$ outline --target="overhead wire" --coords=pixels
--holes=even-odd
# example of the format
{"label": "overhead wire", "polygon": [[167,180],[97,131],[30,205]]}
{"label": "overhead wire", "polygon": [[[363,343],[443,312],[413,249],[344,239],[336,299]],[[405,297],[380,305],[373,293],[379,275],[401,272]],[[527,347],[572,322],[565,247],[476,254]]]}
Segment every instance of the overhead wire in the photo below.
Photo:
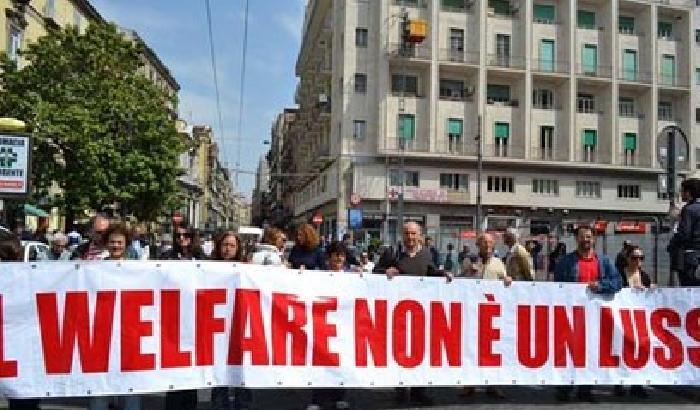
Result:
{"label": "overhead wire", "polygon": [[[245,93],[246,72],[247,62],[248,32],[249,12],[249,0],[245,0],[244,19],[244,30],[242,42],[241,70],[239,96],[239,110],[237,122],[237,143],[236,166],[236,170],[240,169],[241,152],[244,115],[245,111],[244,109],[245,103],[244,99]],[[239,190],[239,172],[235,171],[235,179],[236,189]]]}
{"label": "overhead wire", "polygon": [[219,81],[218,80],[218,73],[216,61],[216,54],[212,24],[210,0],[205,0],[206,16],[210,47],[210,54],[215,92],[216,103],[219,127],[219,139],[224,156],[226,156],[226,142],[221,105]]}

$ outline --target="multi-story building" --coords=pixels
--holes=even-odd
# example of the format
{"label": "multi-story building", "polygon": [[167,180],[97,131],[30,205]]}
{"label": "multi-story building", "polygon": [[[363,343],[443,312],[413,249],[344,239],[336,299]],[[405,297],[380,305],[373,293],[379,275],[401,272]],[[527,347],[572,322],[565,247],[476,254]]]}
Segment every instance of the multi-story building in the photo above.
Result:
{"label": "multi-story building", "polygon": [[251,218],[253,225],[260,226],[264,226],[271,223],[271,203],[270,180],[270,168],[266,158],[261,158],[258,163],[258,166],[256,172],[256,181],[252,196],[252,201]]}
{"label": "multi-story building", "polygon": [[[541,220],[555,217],[579,219],[634,218],[668,213],[668,201],[658,194],[660,163],[667,150],[658,147],[660,129],[673,124],[685,130],[691,146],[681,148],[680,169],[688,172],[696,157],[694,147],[700,113],[697,93],[700,80],[700,37],[694,1],[592,0],[403,0],[357,1],[312,0],[308,3],[296,73],[300,79],[296,95],[299,111],[284,143],[293,148],[291,172],[311,175],[296,181],[293,212],[300,221],[318,212],[324,216],[323,233],[338,235],[347,229],[351,195],[361,200],[364,229],[376,236],[383,232],[387,241],[395,240],[397,198],[403,177],[406,218],[422,221],[431,235],[452,236],[474,227],[477,196],[477,153],[480,139],[483,152],[482,200],[487,227],[497,220]],[[421,42],[410,46],[403,43],[403,20],[427,22],[427,37]]]}
{"label": "multi-story building", "polygon": [[178,120],[177,123],[179,133],[186,142],[188,149],[180,155],[180,167],[182,171],[182,175],[178,178],[178,183],[180,194],[180,198],[182,205],[180,213],[185,216],[191,225],[197,227],[200,223],[199,219],[205,187],[203,177],[200,172],[200,168],[198,161],[200,158],[199,152],[203,149],[203,144],[209,142],[206,138],[202,139],[197,137],[193,131],[193,127],[189,125],[183,120]]}
{"label": "multi-story building", "polygon": [[276,118],[271,128],[270,150],[266,156],[270,174],[269,183],[269,204],[270,224],[287,229],[291,221],[293,209],[293,194],[294,179],[300,177],[289,173],[289,169],[292,165],[291,156],[293,149],[286,138],[290,138],[291,129],[298,117],[296,108],[285,108]]}

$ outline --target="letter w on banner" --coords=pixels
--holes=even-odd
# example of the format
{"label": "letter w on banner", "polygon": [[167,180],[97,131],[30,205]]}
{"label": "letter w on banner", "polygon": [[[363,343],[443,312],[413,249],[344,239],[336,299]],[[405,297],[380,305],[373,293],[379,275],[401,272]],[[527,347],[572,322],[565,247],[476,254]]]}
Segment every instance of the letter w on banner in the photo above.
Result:
{"label": "letter w on banner", "polygon": [[270,387],[359,387],[566,384],[700,384],[700,289],[625,290],[611,297],[590,294],[583,285],[521,282],[506,288],[500,282],[456,280],[449,284],[438,278],[399,277],[389,281],[382,275],[297,271],[241,264],[172,262],[160,263],[129,262],[123,263],[98,263],[4,264],[0,282],[0,392],[11,397],[115,395],[225,386]]}

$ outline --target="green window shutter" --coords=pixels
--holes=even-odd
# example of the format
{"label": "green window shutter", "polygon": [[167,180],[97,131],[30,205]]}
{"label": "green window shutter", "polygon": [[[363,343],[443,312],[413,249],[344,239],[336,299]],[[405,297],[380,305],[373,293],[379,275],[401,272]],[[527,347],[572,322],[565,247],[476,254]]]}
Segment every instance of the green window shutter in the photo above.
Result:
{"label": "green window shutter", "polygon": [[492,8],[496,14],[507,15],[511,14],[511,8],[509,0],[489,0],[489,8]]}
{"label": "green window shutter", "polygon": [[595,28],[596,24],[596,16],[595,12],[588,11],[584,10],[578,10],[577,15],[577,23],[578,27],[585,28]]}
{"label": "green window shutter", "polygon": [[555,6],[551,5],[534,4],[533,15],[535,21],[546,22],[554,22],[555,18]]}
{"label": "green window shutter", "polygon": [[619,16],[619,20],[618,24],[619,30],[622,33],[626,33],[630,34],[634,33],[635,20],[634,17],[623,16]]}
{"label": "green window shutter", "polygon": [[637,134],[635,133],[624,133],[624,146],[625,150],[629,150],[633,151],[637,149]]}
{"label": "green window shutter", "polygon": [[495,138],[498,139],[508,139],[510,135],[509,129],[510,123],[496,122],[495,125]]}
{"label": "green window shutter", "polygon": [[675,57],[670,55],[664,55],[662,60],[661,75],[661,82],[667,85],[671,85],[674,83],[675,71]]}
{"label": "green window shutter", "polygon": [[544,39],[540,41],[539,60],[540,58],[539,66],[540,70],[545,71],[554,71],[554,53],[555,45],[554,40]]}
{"label": "green window shutter", "polygon": [[401,114],[399,117],[399,133],[400,139],[406,140],[410,140],[414,139],[415,135],[415,118],[413,115]]}
{"label": "green window shutter", "polygon": [[585,44],[582,51],[582,64],[584,73],[597,73],[597,46],[590,44]]}
{"label": "green window shutter", "polygon": [[637,74],[637,54],[636,50],[625,49],[623,57],[623,79],[632,81],[636,80]]}
{"label": "green window shutter", "polygon": [[450,118],[449,120],[448,118],[448,133],[452,135],[462,135],[463,129],[463,121],[460,119],[454,119]]}
{"label": "green window shutter", "polygon": [[583,135],[583,143],[585,147],[595,147],[597,143],[597,131],[595,130],[584,130]]}

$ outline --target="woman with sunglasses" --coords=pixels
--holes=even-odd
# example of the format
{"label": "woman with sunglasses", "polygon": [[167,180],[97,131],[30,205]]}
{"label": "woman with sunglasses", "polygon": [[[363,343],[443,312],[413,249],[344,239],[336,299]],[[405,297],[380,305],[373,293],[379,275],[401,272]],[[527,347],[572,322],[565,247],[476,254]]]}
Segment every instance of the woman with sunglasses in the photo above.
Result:
{"label": "woman with sunglasses", "polygon": [[[243,253],[243,245],[239,236],[235,232],[228,231],[217,235],[214,239],[214,246],[212,254],[212,260],[218,261],[237,262],[243,262],[244,258]],[[217,387],[212,389],[211,402],[211,410],[227,410],[231,409],[229,398],[229,387]],[[250,389],[235,389],[235,401],[234,408],[235,410],[247,408],[252,408],[252,395]]]}
{"label": "woman with sunglasses", "polygon": [[[631,245],[625,253],[625,267],[621,273],[623,287],[628,287],[638,289],[645,289],[657,287],[652,283],[648,274],[643,270],[642,265],[644,258],[643,252],[639,246]],[[641,385],[633,385],[630,389],[630,395],[639,398],[647,398],[648,394]],[[626,393],[624,386],[618,385],[614,387],[616,396],[624,396]]]}
{"label": "woman with sunglasses", "polygon": [[[204,254],[199,244],[200,242],[196,230],[184,221],[174,227],[173,240],[173,248],[163,254],[161,260],[171,260],[188,261],[205,259]],[[165,410],[189,410],[197,408],[197,390],[183,390],[181,391],[166,393]]]}

